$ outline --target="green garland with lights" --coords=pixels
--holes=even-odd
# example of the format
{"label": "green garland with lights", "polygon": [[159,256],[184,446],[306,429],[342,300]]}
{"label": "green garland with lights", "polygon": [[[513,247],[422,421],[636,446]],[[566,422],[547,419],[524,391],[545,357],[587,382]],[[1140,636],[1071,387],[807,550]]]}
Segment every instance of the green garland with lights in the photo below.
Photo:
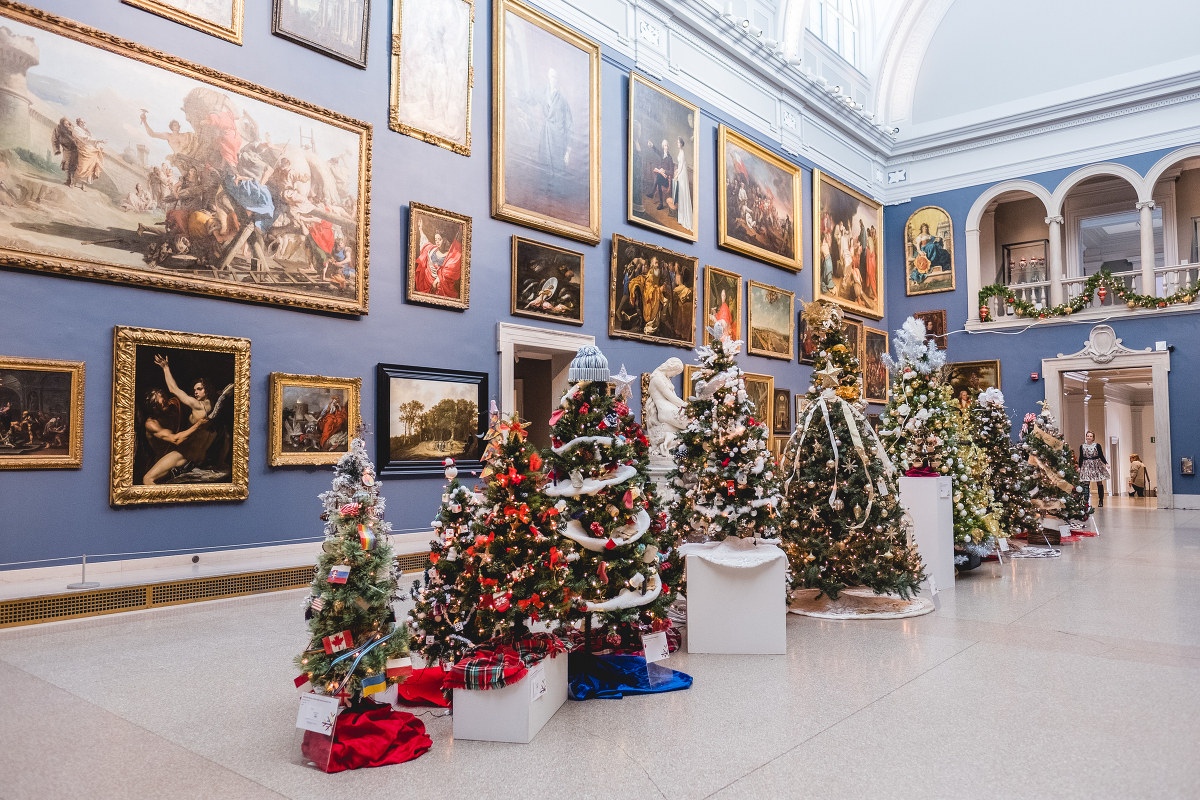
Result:
{"label": "green garland with lights", "polygon": [[1069,302],[1050,307],[1039,308],[1032,302],[1018,298],[1008,286],[996,284],[985,287],[979,292],[980,316],[981,322],[993,321],[988,301],[992,297],[1003,298],[1018,316],[1043,318],[1068,316],[1084,309],[1090,304],[1095,293],[1111,291],[1131,309],[1142,308],[1161,308],[1182,303],[1192,303],[1200,289],[1200,284],[1192,283],[1167,297],[1139,294],[1129,289],[1108,270],[1104,269],[1090,276],[1085,283],[1083,291]]}

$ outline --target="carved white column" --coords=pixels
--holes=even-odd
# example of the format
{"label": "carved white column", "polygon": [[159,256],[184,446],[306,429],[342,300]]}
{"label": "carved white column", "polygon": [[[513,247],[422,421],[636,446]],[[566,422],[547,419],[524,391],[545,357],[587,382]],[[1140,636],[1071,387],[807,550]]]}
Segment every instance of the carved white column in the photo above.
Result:
{"label": "carved white column", "polygon": [[1155,279],[1154,272],[1156,262],[1155,255],[1153,220],[1152,210],[1156,207],[1153,200],[1137,202],[1136,207],[1140,213],[1140,241],[1142,294],[1156,295]]}
{"label": "carved white column", "polygon": [[1057,305],[1064,302],[1062,282],[1064,276],[1063,269],[1061,227],[1064,221],[1063,215],[1046,217],[1045,221],[1049,227],[1049,252],[1048,256],[1050,277],[1050,305]]}
{"label": "carved white column", "polygon": [[967,277],[968,305],[968,322],[978,323],[980,319],[980,313],[979,292],[982,288],[980,238],[980,231],[976,229],[967,229],[966,235]]}

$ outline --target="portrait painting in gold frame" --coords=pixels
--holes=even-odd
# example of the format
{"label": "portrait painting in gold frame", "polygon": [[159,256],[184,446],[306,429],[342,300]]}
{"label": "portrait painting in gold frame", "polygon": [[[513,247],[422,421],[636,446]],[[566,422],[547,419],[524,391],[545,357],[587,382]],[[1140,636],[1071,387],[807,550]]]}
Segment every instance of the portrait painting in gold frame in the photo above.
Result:
{"label": "portrait painting in gold frame", "polygon": [[269,454],[270,466],[334,464],[346,453],[361,424],[361,379],[278,373],[270,373]]}
{"label": "portrait painting in gold frame", "polygon": [[629,126],[627,192],[627,220],[690,241],[697,241],[699,234],[699,111],[697,107],[661,87],[654,81],[632,71],[629,75]]}
{"label": "portrait painting in gold frame", "polygon": [[85,362],[0,356],[0,469],[79,469],[82,461]]}
{"label": "portrait painting in gold frame", "polygon": [[708,265],[704,268],[704,299],[703,340],[705,345],[711,345],[713,338],[710,332],[718,320],[725,324],[725,334],[735,341],[742,338],[741,320],[742,316],[742,275]]}
{"label": "portrait painting in gold frame", "polygon": [[394,0],[392,12],[392,42],[389,128],[465,156],[471,156],[471,115],[474,78],[473,64],[474,0]]}
{"label": "portrait painting in gold frame", "polygon": [[123,0],[123,2],[236,44],[241,45],[244,14],[244,0]]}
{"label": "portrait painting in gold frame", "polygon": [[406,287],[406,299],[411,302],[464,310],[469,307],[470,289],[472,233],[472,217],[410,201]]}

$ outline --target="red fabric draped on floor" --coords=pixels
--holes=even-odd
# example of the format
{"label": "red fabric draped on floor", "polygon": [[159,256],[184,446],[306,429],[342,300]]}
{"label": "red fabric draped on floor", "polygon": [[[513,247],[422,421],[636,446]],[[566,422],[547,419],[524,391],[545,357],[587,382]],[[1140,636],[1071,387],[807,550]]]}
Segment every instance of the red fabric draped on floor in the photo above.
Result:
{"label": "red fabric draped on floor", "polygon": [[402,763],[417,758],[431,748],[432,742],[422,722],[409,713],[396,711],[389,706],[366,701],[362,704],[343,710],[337,717],[334,741],[313,731],[305,731],[301,753],[325,772],[332,772]]}

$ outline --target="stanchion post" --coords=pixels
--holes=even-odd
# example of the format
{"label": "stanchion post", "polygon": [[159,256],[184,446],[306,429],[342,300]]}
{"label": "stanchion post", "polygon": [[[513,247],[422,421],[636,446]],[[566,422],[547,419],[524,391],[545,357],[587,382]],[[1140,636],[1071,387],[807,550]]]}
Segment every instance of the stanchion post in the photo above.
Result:
{"label": "stanchion post", "polygon": [[83,590],[97,588],[101,585],[97,582],[88,582],[86,578],[86,554],[82,555],[82,568],[81,581],[77,583],[73,583],[66,586],[70,590]]}

